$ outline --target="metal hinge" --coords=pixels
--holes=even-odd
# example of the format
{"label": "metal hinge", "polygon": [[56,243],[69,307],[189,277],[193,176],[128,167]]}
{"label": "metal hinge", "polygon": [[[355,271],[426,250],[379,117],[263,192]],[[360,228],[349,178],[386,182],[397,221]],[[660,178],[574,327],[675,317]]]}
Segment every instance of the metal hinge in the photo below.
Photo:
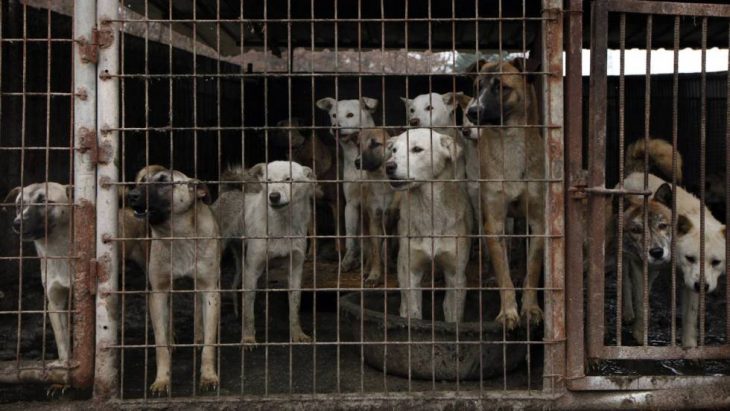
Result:
{"label": "metal hinge", "polygon": [[96,64],[98,61],[98,50],[110,47],[114,39],[114,32],[109,28],[104,28],[100,29],[94,28],[92,31],[92,39],[89,43],[84,37],[78,39],[80,57],[83,63],[87,63]]}
{"label": "metal hinge", "polygon": [[91,162],[95,164],[108,164],[113,157],[113,152],[111,144],[108,142],[102,142],[100,146],[98,145],[96,132],[94,130],[90,130],[83,126],[79,131],[80,133],[80,145],[78,149],[81,153],[90,152]]}

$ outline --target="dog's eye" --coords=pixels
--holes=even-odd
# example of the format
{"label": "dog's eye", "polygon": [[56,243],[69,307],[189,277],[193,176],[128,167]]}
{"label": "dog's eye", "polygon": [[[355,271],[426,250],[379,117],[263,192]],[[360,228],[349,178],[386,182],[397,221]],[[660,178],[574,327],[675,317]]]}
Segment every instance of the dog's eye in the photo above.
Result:
{"label": "dog's eye", "polygon": [[45,201],[45,197],[43,195],[39,195],[36,199],[35,203],[44,203]]}
{"label": "dog's eye", "polygon": [[415,146],[414,148],[413,146],[412,152],[415,153],[419,153],[423,151],[423,148],[419,147],[420,146]]}
{"label": "dog's eye", "polygon": [[668,228],[668,224],[664,223],[660,223],[658,226],[658,229],[661,230],[666,230]]}
{"label": "dog's eye", "polygon": [[630,231],[635,234],[642,234],[643,232],[643,227],[638,225],[636,225],[631,227]]}
{"label": "dog's eye", "polygon": [[354,114],[352,113],[347,113],[346,117],[349,118],[355,117],[354,116]]}
{"label": "dog's eye", "polygon": [[332,118],[336,118],[336,114],[334,112],[332,115]]}
{"label": "dog's eye", "polygon": [[397,152],[397,148],[393,147],[392,146],[391,151],[392,153],[396,153]]}
{"label": "dog's eye", "polygon": [[291,177],[288,177],[284,179],[285,182],[289,182],[292,181]]}
{"label": "dog's eye", "polygon": [[430,111],[434,108],[430,105],[429,105],[425,108],[426,111]]}
{"label": "dog's eye", "polygon": [[412,108],[410,108],[410,113],[414,113],[416,111]]}
{"label": "dog's eye", "polygon": [[696,261],[696,257],[694,256],[689,255],[685,256],[686,260],[691,264],[694,264]]}
{"label": "dog's eye", "polygon": [[711,262],[711,265],[714,267],[718,267],[720,265],[721,261],[717,259],[713,259]]}
{"label": "dog's eye", "polygon": [[374,148],[379,146],[383,144],[376,140],[372,140],[370,144],[370,147]]}

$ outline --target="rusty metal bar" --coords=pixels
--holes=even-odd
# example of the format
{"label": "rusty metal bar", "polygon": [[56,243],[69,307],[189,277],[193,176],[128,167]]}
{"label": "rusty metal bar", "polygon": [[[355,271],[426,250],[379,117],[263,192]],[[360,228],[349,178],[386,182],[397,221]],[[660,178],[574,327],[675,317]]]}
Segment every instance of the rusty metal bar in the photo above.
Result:
{"label": "rusty metal bar", "polygon": [[[584,361],[584,298],[583,255],[584,233],[583,228],[579,222],[584,221],[585,208],[579,200],[570,196],[569,190],[566,190],[565,197],[566,215],[565,220],[572,222],[566,225],[565,239],[566,263],[565,283],[566,295],[566,309],[565,324],[568,343],[566,347],[566,380],[583,377],[585,372]],[[566,51],[565,107],[582,107],[583,102],[582,91],[582,72],[583,2],[579,0],[570,0],[564,16],[567,22]],[[565,148],[565,186],[571,188],[585,184],[582,153],[583,142],[582,129],[582,110],[569,110],[564,122]]]}
{"label": "rusty metal bar", "polygon": [[70,369],[59,367],[49,367],[47,361],[4,361],[0,362],[0,384],[39,383],[43,383],[65,385],[69,380],[69,376],[73,377],[74,369]]}
{"label": "rusty metal bar", "polygon": [[117,327],[118,298],[115,293],[118,289],[118,248],[115,242],[106,241],[106,238],[117,236],[118,232],[117,212],[118,208],[118,186],[111,184],[102,184],[101,181],[119,182],[118,158],[118,132],[105,130],[119,126],[119,80],[107,75],[119,73],[119,45],[118,24],[108,22],[118,17],[119,3],[114,0],[97,0],[96,20],[98,28],[109,32],[110,41],[107,47],[98,50],[98,59],[97,74],[99,78],[97,85],[98,100],[97,107],[97,134],[100,146],[105,144],[109,146],[110,161],[99,165],[97,169],[97,180],[99,187],[97,191],[97,225],[96,248],[99,265],[97,269],[98,279],[98,289],[96,303],[96,359],[94,393],[95,399],[108,399],[118,396],[118,351],[110,347],[118,342]]}
{"label": "rusty metal bar", "polygon": [[[605,185],[606,112],[602,108],[606,101],[607,83],[606,79],[608,22],[607,1],[599,0],[592,3],[591,18],[591,64],[589,112],[588,171],[587,186],[600,187]],[[604,250],[605,234],[603,224],[591,224],[588,230],[588,298],[590,302],[587,306],[587,323],[588,357],[596,357],[603,345],[604,327]],[[589,221],[605,221],[605,197],[598,195],[589,195],[588,200]]]}
{"label": "rusty metal bar", "polygon": [[679,358],[688,360],[711,359],[727,359],[730,355],[730,346],[724,345],[695,347],[689,348],[678,346],[646,346],[605,346],[599,347],[600,351],[596,356],[592,355],[591,358],[613,359],[620,360],[663,360]]}
{"label": "rusty metal bar", "polygon": [[613,0],[608,3],[608,11],[619,12],[664,15],[688,16],[699,17],[730,17],[730,5],[699,3],[678,2],[656,1],[624,0]]}
{"label": "rusty metal bar", "polygon": [[[543,5],[543,16],[547,17],[542,26],[542,66],[553,74],[542,80],[543,92],[543,124],[562,125],[564,120],[563,79],[563,19],[559,17],[562,11],[563,0],[544,0]],[[550,238],[545,241],[545,287],[559,287],[565,285],[565,212],[564,185],[563,181],[557,181],[546,185],[546,226]],[[553,392],[562,388],[564,384],[565,364],[565,294],[563,289],[545,292],[545,341],[561,342],[545,346],[543,390]],[[552,180],[562,180],[564,176],[564,139],[563,130],[559,128],[550,128],[542,131],[545,137],[546,165],[545,175]]]}
{"label": "rusty metal bar", "polygon": [[74,248],[77,257],[73,281],[73,305],[75,309],[73,319],[73,361],[76,366],[71,372],[71,382],[74,387],[83,388],[90,387],[93,381],[95,331],[94,300],[89,279],[91,262],[95,257],[95,240],[96,168],[93,150],[85,150],[89,130],[96,130],[96,69],[93,63],[84,58],[85,44],[93,42],[96,17],[96,0],[78,0],[74,5],[73,44],[74,48],[73,57],[74,116],[73,120],[74,134]]}

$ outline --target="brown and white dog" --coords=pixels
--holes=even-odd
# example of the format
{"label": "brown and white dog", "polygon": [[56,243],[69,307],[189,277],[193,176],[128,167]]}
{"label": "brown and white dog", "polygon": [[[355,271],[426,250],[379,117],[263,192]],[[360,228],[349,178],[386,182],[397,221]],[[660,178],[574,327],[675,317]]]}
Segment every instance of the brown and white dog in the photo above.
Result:
{"label": "brown and white dog", "polygon": [[[207,187],[198,181],[176,170],[169,170],[161,166],[153,165],[144,168],[137,174],[136,187],[128,192],[128,202],[138,217],[148,219],[152,236],[148,277],[152,291],[150,295],[150,315],[155,338],[157,371],[155,380],[149,389],[153,394],[169,393],[170,386],[171,354],[169,346],[171,342],[169,291],[173,280],[183,277],[193,277],[198,305],[202,310],[203,346],[201,360],[201,370],[200,385],[202,389],[215,389],[220,382],[216,370],[215,347],[220,311],[220,296],[218,291],[220,271],[219,227],[209,206],[210,196]],[[199,325],[200,321],[196,321],[196,344],[200,340]]]}
{"label": "brown and white dog", "polygon": [[[20,235],[22,241],[32,241],[40,258],[41,279],[48,302],[49,316],[58,352],[58,361],[52,362],[50,366],[68,366],[70,342],[70,333],[67,310],[74,267],[72,224],[72,187],[53,182],[31,184],[24,187],[16,187],[9,192],[4,201],[6,203],[15,203],[16,213],[13,223],[13,230]],[[141,268],[146,268],[144,242],[133,239],[145,237],[144,223],[134,217],[131,209],[120,209],[118,215],[120,227],[124,230],[124,236],[131,239],[124,242],[123,258],[134,262]]]}
{"label": "brown and white dog", "polygon": [[376,285],[380,283],[384,267],[388,264],[383,257],[383,251],[389,249],[387,241],[383,240],[383,235],[392,233],[397,215],[398,200],[399,196],[391,187],[387,181],[388,177],[385,172],[385,164],[388,153],[386,146],[390,137],[385,129],[365,129],[359,134],[360,154],[355,160],[356,168],[363,171],[365,175],[361,178],[362,194],[362,205],[368,223],[365,228],[370,241],[368,264],[369,264],[369,274],[365,281],[369,285]]}
{"label": "brown and white dog", "polygon": [[[533,84],[524,72],[522,59],[489,63],[481,61],[475,64],[475,96],[467,106],[467,118],[472,124],[480,126],[501,126],[497,128],[480,128],[478,143],[481,179],[505,180],[481,183],[481,209],[490,257],[500,289],[501,307],[497,320],[503,323],[507,329],[513,329],[518,325],[521,315],[531,322],[540,323],[543,315],[537,300],[537,289],[542,269],[545,226],[545,184],[536,180],[545,178],[545,141],[538,128],[530,127],[539,124],[537,100]],[[517,306],[514,286],[511,278],[505,240],[497,237],[505,233],[507,214],[512,208],[518,215],[527,219],[531,232],[535,235],[529,242],[527,273],[520,314]]]}

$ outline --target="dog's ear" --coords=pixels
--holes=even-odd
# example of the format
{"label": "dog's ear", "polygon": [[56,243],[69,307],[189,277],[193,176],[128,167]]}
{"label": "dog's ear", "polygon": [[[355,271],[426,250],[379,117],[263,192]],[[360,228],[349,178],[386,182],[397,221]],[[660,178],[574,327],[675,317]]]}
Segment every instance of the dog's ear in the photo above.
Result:
{"label": "dog's ear", "polygon": [[465,111],[472,99],[472,97],[464,94],[460,92],[461,93],[457,93],[457,98],[459,106]]}
{"label": "dog's ear", "polygon": [[671,209],[673,201],[673,194],[670,183],[664,183],[657,189],[655,193],[653,198],[658,202],[666,206]]}
{"label": "dog's ear", "polygon": [[334,107],[336,103],[336,100],[332,98],[328,97],[320,99],[316,103],[317,107],[325,111],[330,111],[332,107]]}
{"label": "dog's ear", "polygon": [[254,165],[249,171],[250,176],[261,182],[264,178],[265,168],[266,170],[267,164],[265,163],[259,163],[255,165]]}
{"label": "dog's ear", "polygon": [[464,96],[463,92],[449,92],[442,95],[443,103],[448,106],[453,106],[460,102],[460,98]]}
{"label": "dog's ear", "polygon": [[309,180],[312,181],[316,180],[316,177],[312,169],[312,168],[306,166],[302,166],[304,176]]}
{"label": "dog's ear", "polygon": [[464,70],[464,74],[472,78],[476,78],[484,65],[488,63],[487,60],[483,59],[478,59]]}
{"label": "dog's ear", "polygon": [[440,138],[440,143],[441,147],[445,149],[448,153],[448,157],[452,162],[456,162],[462,154],[462,149],[458,143],[457,145],[452,137],[441,133]]}
{"label": "dog's ear", "polygon": [[156,174],[158,172],[167,170],[167,168],[163,166],[154,164],[155,165],[148,165],[143,168],[138,172],[136,176],[135,181],[137,183],[141,182],[144,178],[150,175]]}
{"label": "dog's ear", "polygon": [[372,113],[373,111],[374,113],[377,108],[378,104],[379,103],[377,99],[366,97],[361,97],[360,100],[361,105],[367,110]]}
{"label": "dog's ear", "polygon": [[537,76],[533,73],[539,70],[541,64],[537,59],[531,58],[516,58],[508,61],[512,65],[519,71],[527,74],[525,77],[528,83],[533,83],[536,77]]}
{"label": "dog's ear", "polygon": [[690,220],[684,215],[679,214],[677,221],[677,233],[681,236],[686,234],[691,230],[693,226]]}
{"label": "dog's ear", "polygon": [[195,190],[196,198],[202,201],[204,204],[209,205],[213,202],[208,188],[206,184],[201,182],[198,180],[193,180],[194,190]]}
{"label": "dog's ear", "polygon": [[401,100],[407,108],[409,105],[412,101],[412,99],[409,99],[405,97],[400,97]]}
{"label": "dog's ear", "polygon": [[3,203],[14,204],[16,201],[19,194],[22,190],[22,186],[18,186],[14,188],[6,195],[6,196],[3,201]]}

